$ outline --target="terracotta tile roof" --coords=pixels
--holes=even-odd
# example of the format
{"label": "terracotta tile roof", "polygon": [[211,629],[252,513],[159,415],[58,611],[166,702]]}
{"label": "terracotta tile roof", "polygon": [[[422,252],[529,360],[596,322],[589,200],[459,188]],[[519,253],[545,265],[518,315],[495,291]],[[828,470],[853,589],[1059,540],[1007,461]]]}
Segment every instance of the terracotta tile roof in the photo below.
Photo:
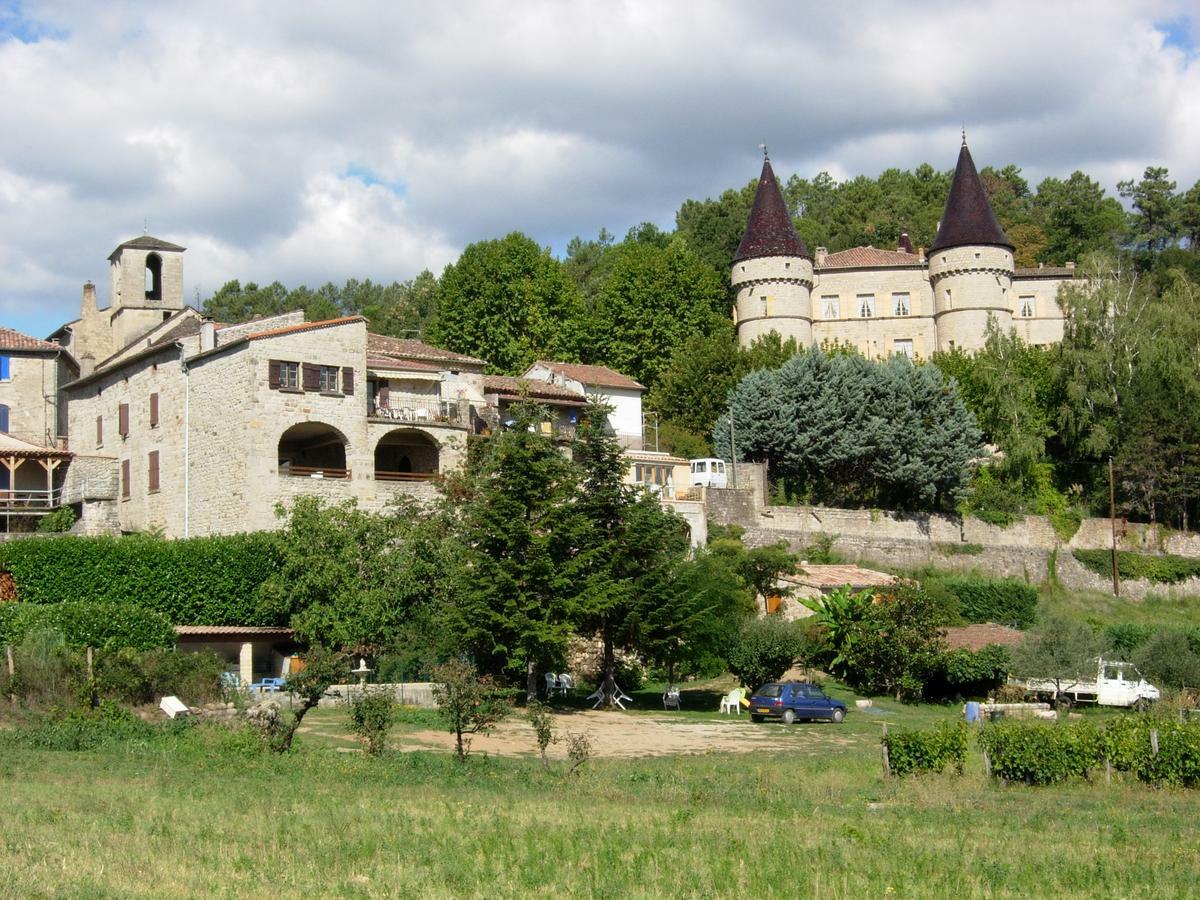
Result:
{"label": "terracotta tile roof", "polygon": [[207,637],[236,636],[289,637],[293,634],[292,628],[269,626],[219,626],[197,625],[175,625],[174,630],[178,636]]}
{"label": "terracotta tile roof", "polygon": [[1025,638],[1024,633],[1006,626],[988,623],[956,627],[948,627],[944,629],[946,644],[951,649],[960,649],[977,650],[992,644],[1013,645],[1021,643]]}
{"label": "terracotta tile roof", "polygon": [[117,257],[123,249],[130,249],[159,250],[174,252],[183,252],[186,248],[148,235],[144,235],[121,243],[110,255],[108,259],[111,261]]}
{"label": "terracotta tile roof", "polygon": [[881,249],[867,246],[852,248],[827,255],[816,267],[822,269],[846,268],[920,267],[924,264],[917,254]]}
{"label": "terracotta tile roof", "polygon": [[929,252],[961,246],[990,245],[1005,247],[1011,251],[1013,247],[996,218],[974,164],[964,139],[938,232]]}
{"label": "terracotta tile roof", "polygon": [[33,337],[9,328],[0,326],[0,350],[30,350],[59,351],[63,349],[61,345]]}
{"label": "terracotta tile roof", "polygon": [[805,564],[798,567],[794,574],[782,576],[782,580],[801,585],[823,589],[849,586],[856,589],[891,586],[899,581],[897,576],[852,565]]}
{"label": "terracotta tile roof", "polygon": [[645,390],[644,386],[628,376],[604,366],[567,363],[545,360],[539,360],[530,367],[541,366],[565,377],[578,381],[586,386],[590,386]]}
{"label": "terracotta tile roof", "polygon": [[486,361],[481,359],[436,347],[419,340],[397,338],[368,332],[367,349],[371,355],[435,361],[456,362],[476,366],[486,366]]}
{"label": "terracotta tile roof", "polygon": [[252,333],[246,336],[246,340],[255,340],[337,326],[354,322],[366,322],[365,318],[357,315],[313,322],[308,322]]}
{"label": "terracotta tile roof", "polygon": [[61,458],[68,458],[73,455],[68,451],[60,449],[44,447],[21,439],[0,431],[0,455],[7,457],[28,458],[44,457]]}
{"label": "terracotta tile roof", "polygon": [[483,380],[485,393],[494,393],[518,398],[524,393],[532,397],[567,400],[584,404],[587,400],[586,395],[564,387],[540,380],[507,376],[485,376]]}
{"label": "terracotta tile roof", "polygon": [[751,211],[745,231],[734,258],[734,262],[769,256],[786,256],[811,258],[802,240],[796,231],[768,158],[764,158],[763,166]]}
{"label": "terracotta tile roof", "polygon": [[1045,266],[1043,267],[1019,267],[1015,269],[1014,278],[1035,278],[1042,277],[1065,278],[1073,278],[1076,271],[1073,267],[1059,267]]}
{"label": "terracotta tile roof", "polygon": [[373,357],[367,357],[367,365],[369,369],[430,371],[435,372],[441,371],[444,366],[413,360],[402,359],[390,357]]}

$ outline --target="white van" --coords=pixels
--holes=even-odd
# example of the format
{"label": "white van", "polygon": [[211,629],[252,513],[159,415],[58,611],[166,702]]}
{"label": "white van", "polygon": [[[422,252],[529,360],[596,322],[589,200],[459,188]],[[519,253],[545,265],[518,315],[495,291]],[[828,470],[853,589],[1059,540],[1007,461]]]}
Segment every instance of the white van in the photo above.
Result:
{"label": "white van", "polygon": [[706,458],[689,460],[692,486],[698,485],[722,488],[727,487],[726,465],[725,461],[717,458]]}

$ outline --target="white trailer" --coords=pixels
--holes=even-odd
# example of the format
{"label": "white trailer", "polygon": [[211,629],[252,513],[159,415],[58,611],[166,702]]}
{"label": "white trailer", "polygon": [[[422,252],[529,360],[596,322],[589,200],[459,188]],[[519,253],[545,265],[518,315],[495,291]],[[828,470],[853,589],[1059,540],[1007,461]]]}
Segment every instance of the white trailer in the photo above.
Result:
{"label": "white trailer", "polygon": [[1054,702],[1060,705],[1082,704],[1143,709],[1161,697],[1160,689],[1145,680],[1131,663],[1097,658],[1097,666],[1090,677],[1082,676],[1057,680],[1051,679],[1032,679],[1028,680],[1010,679],[1010,683],[1024,688],[1027,694],[1043,701]]}

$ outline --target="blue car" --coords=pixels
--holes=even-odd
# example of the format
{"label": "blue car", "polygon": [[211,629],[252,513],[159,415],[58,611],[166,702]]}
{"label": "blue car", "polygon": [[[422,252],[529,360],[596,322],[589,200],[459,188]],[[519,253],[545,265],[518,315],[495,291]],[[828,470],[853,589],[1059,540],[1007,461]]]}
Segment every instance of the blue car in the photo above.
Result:
{"label": "blue car", "polygon": [[785,724],[791,724],[798,720],[826,719],[840,724],[844,719],[847,707],[843,702],[827,696],[819,686],[806,683],[790,682],[774,682],[761,686],[749,700],[751,721],[760,722],[767,718],[779,718]]}

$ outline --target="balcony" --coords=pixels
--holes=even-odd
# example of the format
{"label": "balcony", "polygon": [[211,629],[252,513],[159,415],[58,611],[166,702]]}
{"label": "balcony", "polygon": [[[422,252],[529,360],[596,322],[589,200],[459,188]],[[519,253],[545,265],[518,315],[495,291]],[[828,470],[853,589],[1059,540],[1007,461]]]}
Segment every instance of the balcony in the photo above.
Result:
{"label": "balcony", "polygon": [[383,403],[378,396],[368,401],[368,415],[369,419],[421,426],[437,425],[450,427],[465,428],[469,423],[468,402],[464,400],[449,400],[423,395],[408,395],[391,393]]}
{"label": "balcony", "polygon": [[53,489],[0,489],[0,512],[12,515],[38,515],[46,513],[61,505],[61,488]]}

